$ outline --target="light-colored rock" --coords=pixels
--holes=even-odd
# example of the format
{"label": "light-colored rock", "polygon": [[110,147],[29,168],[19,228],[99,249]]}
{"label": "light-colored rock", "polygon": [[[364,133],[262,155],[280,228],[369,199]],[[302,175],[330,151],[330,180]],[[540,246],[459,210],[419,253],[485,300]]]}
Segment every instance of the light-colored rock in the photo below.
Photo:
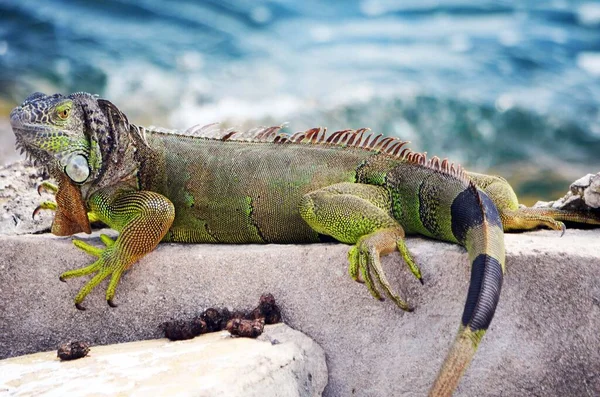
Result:
{"label": "light-colored rock", "polygon": [[191,340],[172,342],[162,339],[93,347],[88,357],[61,363],[56,356],[56,351],[28,355],[0,361],[0,395],[23,396],[98,396],[102,395],[145,396],[212,396],[245,397],[251,396],[312,397],[320,396],[327,382],[327,371],[324,352],[317,344],[305,335],[282,324],[265,326],[265,332],[257,339],[233,338],[226,331],[202,335]]}
{"label": "light-colored rock", "polygon": [[[19,154],[14,150],[15,144],[15,137],[12,131],[10,123],[8,119],[0,116],[0,166],[12,162],[19,160]],[[1,103],[0,107],[2,107]]]}
{"label": "light-colored rock", "polygon": [[600,172],[590,178],[590,182],[589,186],[585,189],[584,194],[584,199],[586,203],[589,207],[594,208],[600,209]]}
{"label": "light-colored rock", "polygon": [[574,193],[580,193],[581,191],[589,186],[591,182],[591,178],[595,175],[593,174],[588,174],[584,176],[573,182],[570,186],[570,190]]}

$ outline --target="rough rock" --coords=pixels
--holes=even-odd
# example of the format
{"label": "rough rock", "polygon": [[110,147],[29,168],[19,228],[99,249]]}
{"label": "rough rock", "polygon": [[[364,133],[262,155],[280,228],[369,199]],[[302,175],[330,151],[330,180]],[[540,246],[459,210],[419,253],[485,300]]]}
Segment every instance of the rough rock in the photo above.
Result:
{"label": "rough rock", "polygon": [[570,185],[570,190],[561,198],[555,201],[551,201],[547,202],[543,201],[539,201],[533,206],[537,208],[551,208],[569,210],[600,210],[600,173],[596,174],[588,174],[578,179]]}
{"label": "rough rock", "polygon": [[584,200],[589,207],[593,208],[600,209],[600,173],[599,173],[591,177],[590,185],[585,189],[584,194]]}
{"label": "rough rock", "polygon": [[43,200],[53,200],[52,195],[44,193],[41,197],[37,192],[37,187],[47,176],[39,169],[30,165],[23,160],[6,166],[0,166],[0,234],[21,234],[37,232],[45,230],[49,231],[53,217],[52,211],[42,211],[33,220],[32,215],[34,210]]}
{"label": "rough rock", "polygon": [[228,332],[205,334],[192,340],[172,342],[163,339],[93,347],[88,357],[68,362],[59,362],[55,351],[33,354],[0,361],[0,394],[24,396],[58,395],[94,396],[99,394],[136,396],[167,395],[206,397],[218,396],[245,397],[251,396],[312,397],[320,396],[327,382],[327,371],[323,349],[305,335],[284,325],[266,326],[264,334],[256,340],[245,338],[232,338]]}

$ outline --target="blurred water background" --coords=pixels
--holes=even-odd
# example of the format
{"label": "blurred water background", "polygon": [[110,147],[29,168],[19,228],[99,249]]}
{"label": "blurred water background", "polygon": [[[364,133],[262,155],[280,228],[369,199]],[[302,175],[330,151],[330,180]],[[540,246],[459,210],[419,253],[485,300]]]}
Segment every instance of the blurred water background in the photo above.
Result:
{"label": "blurred water background", "polygon": [[515,186],[525,202],[562,195],[572,180],[588,172],[600,172],[600,2],[526,0],[516,1],[423,0],[302,1],[286,0],[171,0],[0,0],[0,164],[19,158],[12,148],[13,138],[7,118],[10,109],[35,90],[47,93],[83,91],[99,94],[117,104],[136,123],[182,129],[198,123],[222,122],[243,126],[288,122],[290,132],[322,125],[332,130],[364,127],[412,141],[411,147],[462,163],[467,169],[504,175]]}

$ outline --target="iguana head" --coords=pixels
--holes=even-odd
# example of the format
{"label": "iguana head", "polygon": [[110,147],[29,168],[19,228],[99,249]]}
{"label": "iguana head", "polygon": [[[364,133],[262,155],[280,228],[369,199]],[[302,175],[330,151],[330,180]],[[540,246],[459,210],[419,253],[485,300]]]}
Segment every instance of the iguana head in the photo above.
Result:
{"label": "iguana head", "polygon": [[17,147],[26,152],[28,156],[37,164],[43,165],[55,176],[60,173],[64,173],[70,180],[77,184],[84,183],[97,172],[101,164],[99,156],[98,144],[90,139],[89,118],[100,111],[96,98],[89,94],[82,93],[65,96],[58,94],[49,96],[41,93],[34,93],[25,100],[22,105],[15,108],[10,115],[11,124],[16,137]]}
{"label": "iguana head", "polygon": [[16,137],[17,147],[26,152],[28,157],[38,165],[44,166],[58,181],[57,203],[59,207],[55,220],[61,215],[77,210],[78,219],[71,218],[84,230],[87,217],[82,196],[87,197],[93,190],[118,183],[125,173],[132,174],[133,160],[126,156],[134,151],[129,134],[129,124],[126,117],[110,102],[87,93],[77,93],[66,96],[61,94],[47,95],[40,93],[35,93],[26,98],[23,104],[13,109],[10,115],[11,125]]}

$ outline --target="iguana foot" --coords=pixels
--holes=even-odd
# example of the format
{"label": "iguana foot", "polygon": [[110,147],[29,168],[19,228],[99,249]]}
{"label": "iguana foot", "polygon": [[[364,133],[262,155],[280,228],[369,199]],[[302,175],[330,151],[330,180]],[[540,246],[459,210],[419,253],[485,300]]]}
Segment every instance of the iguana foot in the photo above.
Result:
{"label": "iguana foot", "polygon": [[64,272],[59,278],[62,282],[69,278],[84,276],[89,274],[96,273],[80,290],[75,299],[75,306],[80,310],[85,310],[81,303],[90,292],[94,288],[107,277],[111,274],[111,278],[106,293],[106,299],[108,304],[112,307],[116,307],[112,300],[114,297],[116,288],[125,268],[117,256],[117,251],[115,248],[115,241],[103,233],[100,237],[101,241],[105,244],[106,248],[99,248],[89,244],[81,240],[73,240],[74,245],[89,254],[98,258],[95,262],[90,265],[85,267]]}
{"label": "iguana foot", "polygon": [[[38,185],[37,189],[38,195],[42,195],[43,192],[48,192],[55,196],[58,191],[58,186],[48,181],[43,181]],[[33,220],[41,210],[50,210],[55,211],[57,210],[57,206],[56,202],[52,201],[44,201],[34,209],[32,216]]]}
{"label": "iguana foot", "polygon": [[91,211],[102,216],[112,228],[120,232],[119,237],[115,240],[105,235],[99,236],[105,247],[99,248],[80,240],[73,240],[74,245],[89,254],[98,258],[95,262],[86,267],[65,272],[61,275],[61,279],[84,276],[91,274],[95,274],[80,290],[75,299],[75,304],[78,309],[84,309],[81,304],[87,295],[103,280],[110,276],[110,280],[106,292],[106,300],[110,307],[115,307],[113,300],[117,286],[123,273],[131,266],[141,258],[156,247],[169,229],[175,216],[175,211],[173,203],[163,196],[154,192],[144,191],[135,191],[115,193],[109,190],[97,192],[89,201]]}
{"label": "iguana foot", "polygon": [[[413,311],[413,308],[408,305],[401,297],[394,293],[381,265],[380,256],[382,252],[388,252],[396,248],[397,240],[402,240],[403,234],[398,229],[392,228],[380,230],[360,238],[358,242],[351,248],[348,254],[350,275],[355,281],[360,281],[359,273],[372,296],[379,300],[384,300],[373,281],[372,274],[374,274],[378,282],[387,296],[399,307],[403,310],[408,311]],[[406,251],[408,257],[412,260]]]}
{"label": "iguana foot", "polygon": [[525,208],[521,208],[517,210],[501,210],[500,215],[504,230],[504,231],[527,230],[531,230],[542,227],[561,231],[561,236],[564,235],[566,228],[564,223],[552,216],[555,211],[549,209]]}

